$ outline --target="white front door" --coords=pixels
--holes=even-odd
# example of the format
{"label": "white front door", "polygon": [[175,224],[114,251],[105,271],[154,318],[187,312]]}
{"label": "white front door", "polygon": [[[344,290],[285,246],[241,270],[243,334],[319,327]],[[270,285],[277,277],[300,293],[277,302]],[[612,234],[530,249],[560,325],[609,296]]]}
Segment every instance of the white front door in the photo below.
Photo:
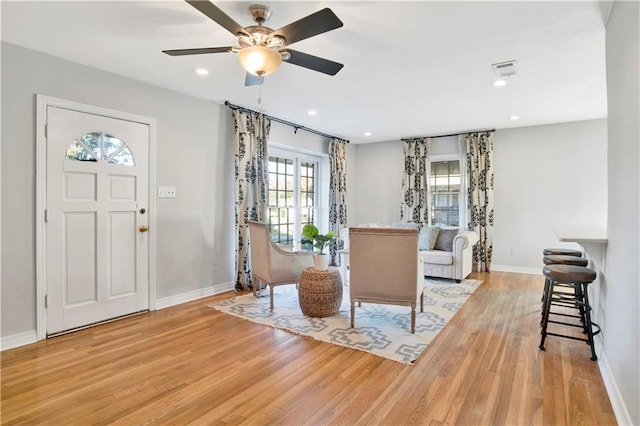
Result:
{"label": "white front door", "polygon": [[46,322],[48,335],[132,313],[149,309],[149,244],[148,233],[149,125],[48,105],[46,111],[47,130],[46,139]]}

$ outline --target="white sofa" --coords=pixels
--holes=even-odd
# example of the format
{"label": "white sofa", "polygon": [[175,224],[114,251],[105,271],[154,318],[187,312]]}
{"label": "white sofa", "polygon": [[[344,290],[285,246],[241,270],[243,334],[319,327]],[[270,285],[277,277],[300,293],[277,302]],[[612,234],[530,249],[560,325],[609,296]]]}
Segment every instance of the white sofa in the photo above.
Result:
{"label": "white sofa", "polygon": [[472,256],[473,246],[478,242],[478,234],[474,231],[460,231],[453,239],[453,251],[433,250],[428,251],[426,250],[420,251],[420,255],[423,262],[423,270],[425,276],[437,277],[453,279],[459,282],[467,277],[472,272]]}
{"label": "white sofa", "polygon": [[[459,282],[467,277],[472,271],[472,262],[473,246],[478,242],[478,234],[474,231],[459,231],[453,239],[453,244],[452,251],[436,250],[422,250],[419,252],[423,265],[423,271],[425,276],[453,279]],[[340,250],[340,269],[344,283],[348,285],[349,279],[349,229],[345,228],[340,233],[340,237],[344,243],[343,250]],[[380,226],[376,224],[371,226],[374,227]]]}

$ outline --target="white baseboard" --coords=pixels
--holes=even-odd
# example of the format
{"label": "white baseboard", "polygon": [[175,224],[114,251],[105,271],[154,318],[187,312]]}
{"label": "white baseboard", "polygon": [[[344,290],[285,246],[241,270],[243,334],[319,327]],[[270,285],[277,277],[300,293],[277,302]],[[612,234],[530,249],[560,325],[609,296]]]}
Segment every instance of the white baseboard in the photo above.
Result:
{"label": "white baseboard", "polygon": [[236,285],[232,282],[228,282],[226,283],[216,284],[210,287],[200,289],[163,298],[156,299],[156,309],[161,309],[196,300],[201,298],[210,296],[234,290]]}
{"label": "white baseboard", "polygon": [[0,349],[2,351],[18,347],[34,343],[38,341],[37,336],[36,330],[32,330],[0,338]]}
{"label": "white baseboard", "polygon": [[631,419],[631,417],[623,399],[622,395],[610,368],[608,361],[604,353],[601,349],[598,355],[598,364],[602,378],[614,412],[617,421],[619,425],[628,425],[630,426],[634,424]]}
{"label": "white baseboard", "polygon": [[507,265],[498,265],[492,264],[490,268],[491,271],[502,272],[529,274],[538,275],[542,276],[542,267],[526,267]]}

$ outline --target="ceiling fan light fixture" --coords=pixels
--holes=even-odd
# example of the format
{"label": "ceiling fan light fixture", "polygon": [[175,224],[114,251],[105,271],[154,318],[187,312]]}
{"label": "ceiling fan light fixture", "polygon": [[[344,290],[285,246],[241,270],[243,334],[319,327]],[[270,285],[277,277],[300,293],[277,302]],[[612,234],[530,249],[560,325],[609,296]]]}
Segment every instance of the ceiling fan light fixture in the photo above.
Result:
{"label": "ceiling fan light fixture", "polygon": [[265,76],[271,74],[276,71],[282,61],[282,57],[280,53],[267,47],[258,45],[242,48],[238,53],[238,58],[242,66],[248,73],[259,76]]}

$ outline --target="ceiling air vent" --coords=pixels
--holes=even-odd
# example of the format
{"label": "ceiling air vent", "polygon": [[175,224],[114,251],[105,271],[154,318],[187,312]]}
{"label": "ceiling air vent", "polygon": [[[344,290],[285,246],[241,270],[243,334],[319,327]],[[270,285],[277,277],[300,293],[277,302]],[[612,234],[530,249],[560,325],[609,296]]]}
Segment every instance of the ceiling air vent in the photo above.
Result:
{"label": "ceiling air vent", "polygon": [[509,61],[498,63],[492,64],[492,67],[495,73],[498,77],[509,77],[516,74],[515,60],[511,60],[513,61]]}

